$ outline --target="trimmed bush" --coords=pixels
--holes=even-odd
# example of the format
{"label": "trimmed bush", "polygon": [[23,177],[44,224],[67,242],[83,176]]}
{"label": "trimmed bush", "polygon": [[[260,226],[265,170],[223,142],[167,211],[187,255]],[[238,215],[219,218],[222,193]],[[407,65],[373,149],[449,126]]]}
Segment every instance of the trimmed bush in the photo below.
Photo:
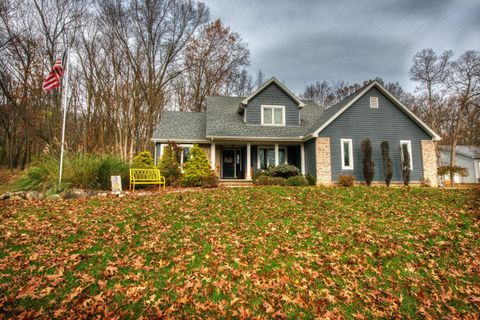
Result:
{"label": "trimmed bush", "polygon": [[161,173],[165,178],[168,185],[173,185],[180,179],[181,175],[180,165],[177,159],[177,154],[182,150],[174,143],[169,143],[163,150],[162,156],[159,163],[159,168]]}
{"label": "trimmed bush", "polygon": [[131,167],[137,169],[151,169],[155,168],[154,164],[154,160],[150,152],[148,151],[144,151],[139,153],[133,158],[133,162]]}
{"label": "trimmed bush", "polygon": [[273,177],[265,175],[259,175],[254,182],[255,185],[278,185],[283,186],[287,184],[287,179],[280,177]]}
{"label": "trimmed bush", "polygon": [[277,177],[288,178],[294,176],[300,175],[300,171],[296,166],[288,164],[283,164],[277,166],[269,167],[266,171],[265,169],[265,174],[272,177]]}
{"label": "trimmed bush", "polygon": [[407,145],[403,143],[402,148],[403,159],[402,162],[402,175],[405,187],[406,186],[408,186],[410,182],[410,174],[411,170],[410,165],[410,156]]}
{"label": "trimmed bush", "polygon": [[352,175],[341,175],[338,177],[338,181],[341,186],[346,187],[351,187],[353,186],[355,181],[355,177]]}
{"label": "trimmed bush", "polygon": [[182,186],[203,186],[213,181],[215,174],[213,170],[211,170],[209,162],[205,151],[195,144],[190,151],[190,156],[189,160],[185,164],[184,169],[184,173],[181,182]]}
{"label": "trimmed bush", "polygon": [[305,186],[309,185],[309,181],[304,177],[300,175],[296,175],[298,176],[293,176],[289,177],[286,181],[286,184],[290,186]]}
{"label": "trimmed bush", "polygon": [[361,145],[362,155],[362,167],[363,173],[367,186],[370,186],[373,179],[375,175],[375,165],[373,160],[372,159],[372,147],[371,143],[369,139],[365,139],[367,140],[362,141]]}
{"label": "trimmed bush", "polygon": [[307,180],[309,184],[309,185],[313,186],[316,185],[316,181],[317,179],[313,176],[309,174],[305,175],[305,177]]}
{"label": "trimmed bush", "polygon": [[393,175],[393,172],[392,161],[389,154],[389,142],[387,141],[382,141],[381,144],[381,150],[383,162],[383,168],[384,178],[387,186],[389,186]]}

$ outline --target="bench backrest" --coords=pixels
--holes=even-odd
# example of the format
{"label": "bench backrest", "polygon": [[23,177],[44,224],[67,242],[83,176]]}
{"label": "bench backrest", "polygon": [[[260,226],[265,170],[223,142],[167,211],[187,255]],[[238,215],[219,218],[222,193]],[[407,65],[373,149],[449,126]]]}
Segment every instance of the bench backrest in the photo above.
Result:
{"label": "bench backrest", "polygon": [[130,179],[133,180],[159,180],[160,178],[160,170],[158,169],[130,169]]}

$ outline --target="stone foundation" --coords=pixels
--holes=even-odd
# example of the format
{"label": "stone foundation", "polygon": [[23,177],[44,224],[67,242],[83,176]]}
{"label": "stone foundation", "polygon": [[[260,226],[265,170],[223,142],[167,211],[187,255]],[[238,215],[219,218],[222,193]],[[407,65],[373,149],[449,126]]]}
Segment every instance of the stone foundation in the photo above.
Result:
{"label": "stone foundation", "polygon": [[316,167],[317,185],[330,185],[332,181],[331,178],[332,177],[331,170],[331,165],[330,142],[330,137],[317,137],[316,140]]}
{"label": "stone foundation", "polygon": [[421,143],[422,156],[423,168],[423,177],[426,181],[427,178],[430,182],[432,187],[438,187],[437,164],[436,148],[435,141],[429,140],[422,140]]}

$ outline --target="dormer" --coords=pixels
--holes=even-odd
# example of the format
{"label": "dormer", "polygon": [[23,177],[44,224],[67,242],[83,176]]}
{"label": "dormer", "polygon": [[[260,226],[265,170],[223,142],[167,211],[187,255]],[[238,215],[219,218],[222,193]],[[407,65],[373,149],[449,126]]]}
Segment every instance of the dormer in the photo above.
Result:
{"label": "dormer", "polygon": [[300,123],[300,114],[299,110],[304,107],[304,103],[277,79],[273,77],[240,102],[238,113],[243,116],[245,124],[269,126],[298,126]]}

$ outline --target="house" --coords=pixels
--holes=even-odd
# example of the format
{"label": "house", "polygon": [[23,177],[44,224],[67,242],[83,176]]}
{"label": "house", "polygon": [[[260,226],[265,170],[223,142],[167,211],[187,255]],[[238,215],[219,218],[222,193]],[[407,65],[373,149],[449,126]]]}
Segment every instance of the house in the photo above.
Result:
{"label": "house", "polygon": [[[457,166],[465,168],[467,171],[467,176],[463,177],[459,175],[455,175],[454,179],[456,183],[480,183],[480,146],[470,146],[460,145],[455,148],[456,153],[455,164]],[[450,152],[451,148],[448,146],[439,146],[440,160],[440,165],[445,166],[449,166],[451,153]],[[444,180],[448,180],[451,178],[447,176]]]}
{"label": "house", "polygon": [[354,175],[357,181],[364,181],[362,170],[361,142],[365,139],[370,139],[373,147],[372,157],[376,165],[375,181],[384,182],[380,143],[385,140],[389,142],[393,168],[393,182],[402,182],[400,145],[406,144],[411,156],[411,181],[416,182],[428,178],[432,184],[437,185],[435,140],[440,140],[439,136],[400,102],[377,81],[373,81],[356,92],[324,111],[312,101],[301,100],[277,79],[271,78],[247,97],[215,96],[207,98],[206,112],[190,113],[169,111],[165,112],[155,131],[152,139],[155,144],[155,162],[159,159],[166,144],[171,140],[184,148],[179,160],[183,164],[188,157],[188,149],[196,143],[207,152],[212,166],[218,173],[221,179],[237,179],[250,180],[257,171],[275,165],[286,163],[295,165],[304,173],[316,177],[318,184],[328,184],[338,181],[339,175]]}

